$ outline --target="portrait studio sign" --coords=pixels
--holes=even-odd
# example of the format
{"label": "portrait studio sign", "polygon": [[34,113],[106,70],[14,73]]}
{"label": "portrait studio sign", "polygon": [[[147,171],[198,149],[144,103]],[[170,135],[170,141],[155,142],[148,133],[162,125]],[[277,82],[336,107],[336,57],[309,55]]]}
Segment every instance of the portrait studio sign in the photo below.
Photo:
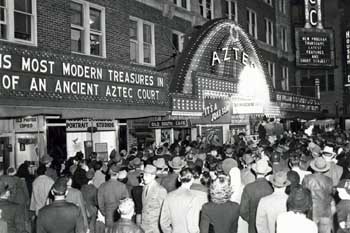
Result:
{"label": "portrait studio sign", "polygon": [[68,103],[67,107],[80,107],[82,103],[99,106],[103,105],[110,109],[114,104],[126,105],[132,104],[143,105],[150,105],[167,106],[167,79],[160,74],[146,69],[117,65],[105,62],[98,62],[71,56],[34,52],[26,50],[22,52],[4,49],[0,47],[0,97],[14,97],[18,100],[21,99],[26,100],[43,101],[47,104],[56,106],[56,103],[46,101],[56,101]]}

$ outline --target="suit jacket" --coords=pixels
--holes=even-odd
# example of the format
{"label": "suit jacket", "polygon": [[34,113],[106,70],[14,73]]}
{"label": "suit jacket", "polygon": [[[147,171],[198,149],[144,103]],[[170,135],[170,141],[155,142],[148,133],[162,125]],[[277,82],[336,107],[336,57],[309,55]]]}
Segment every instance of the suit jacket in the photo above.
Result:
{"label": "suit jacket", "polygon": [[68,188],[68,193],[66,199],[66,201],[72,203],[76,205],[80,208],[83,219],[85,229],[89,228],[88,227],[88,222],[87,218],[86,205],[83,197],[81,191],[78,190],[74,188]]}
{"label": "suit jacket", "polygon": [[210,225],[212,225],[214,229],[215,233],[235,233],[237,232],[239,213],[239,205],[234,202],[228,201],[222,204],[218,204],[211,202],[204,204],[202,208],[200,226],[201,233],[209,233]]}
{"label": "suit jacket", "polygon": [[176,190],[168,194],[164,201],[163,206],[161,212],[160,223],[163,233],[199,233],[199,217],[200,211],[202,207],[202,203],[197,200],[196,195],[192,191],[182,187],[181,187]]}
{"label": "suit jacket", "polygon": [[83,221],[83,217],[81,211],[79,207],[72,203],[63,200],[61,201],[55,201],[51,204],[42,208],[39,212],[37,220],[37,233],[85,233]]}
{"label": "suit jacket", "polygon": [[29,201],[30,199],[27,187],[24,179],[19,178],[21,177],[4,175],[0,176],[0,180],[7,184],[9,187],[10,192],[10,196],[9,200],[16,203],[20,204],[20,205],[29,207]]}
{"label": "suit jacket", "polygon": [[167,193],[166,189],[160,185],[157,181],[153,181],[150,185],[149,183],[149,188],[146,196],[146,185],[142,193],[142,206],[143,204],[142,213],[142,227],[146,233],[158,233],[160,232],[159,221],[161,209],[163,202],[166,197]]}
{"label": "suit jacket", "polygon": [[277,190],[272,194],[267,196],[260,199],[257,210],[256,221],[256,226],[258,233],[275,233],[275,227],[277,218],[280,213],[287,212],[287,207],[286,205],[288,196],[289,195],[285,194],[284,188],[283,190]]}
{"label": "suit jacket", "polygon": [[117,221],[113,227],[112,232],[113,233],[144,233],[144,231],[142,229],[129,219],[121,218],[121,219]]}
{"label": "suit jacket", "polygon": [[333,185],[336,186],[337,186],[343,173],[343,167],[340,166],[333,162],[329,162],[330,164],[330,169],[325,173],[324,174],[332,179]]}
{"label": "suit jacket", "polygon": [[258,204],[261,198],[273,193],[273,190],[271,186],[265,178],[258,178],[257,180],[251,183],[247,184],[243,190],[240,206],[240,215],[244,220],[248,222],[249,226],[249,233],[255,233],[257,232],[256,227],[256,215]]}
{"label": "suit jacket", "polygon": [[119,205],[121,199],[123,199],[130,196],[129,195],[128,190],[127,191],[126,185],[116,180],[110,179],[110,180],[102,184],[98,190],[98,205],[102,214],[105,216],[105,222],[107,227],[113,227],[114,219],[114,214]]}
{"label": "suit jacket", "polygon": [[97,215],[97,205],[98,207],[97,200],[97,188],[92,184],[87,184],[82,186],[81,191],[83,197],[85,202],[87,211],[88,217],[92,217],[92,215]]}
{"label": "suit jacket", "polygon": [[6,222],[7,223],[8,233],[20,233],[24,232],[25,228],[25,224],[24,213],[20,205],[16,203],[4,199],[0,199],[0,209],[2,212],[2,220]]}

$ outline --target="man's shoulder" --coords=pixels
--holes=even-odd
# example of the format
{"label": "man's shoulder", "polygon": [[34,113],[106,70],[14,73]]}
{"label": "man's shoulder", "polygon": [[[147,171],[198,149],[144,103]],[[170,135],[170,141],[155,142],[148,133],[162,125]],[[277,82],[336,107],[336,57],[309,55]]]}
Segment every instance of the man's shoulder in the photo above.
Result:
{"label": "man's shoulder", "polygon": [[4,209],[4,207],[9,208],[15,208],[13,209],[18,208],[21,206],[17,203],[13,202],[9,200],[0,200],[0,210],[3,206]]}
{"label": "man's shoulder", "polygon": [[55,212],[56,212],[58,208],[63,209],[67,209],[71,211],[71,213],[74,213],[74,211],[80,211],[79,207],[73,203],[72,203],[65,201],[61,201],[63,202],[56,203],[54,202],[48,205],[43,207],[43,208],[39,210],[39,216],[40,214],[40,213]]}

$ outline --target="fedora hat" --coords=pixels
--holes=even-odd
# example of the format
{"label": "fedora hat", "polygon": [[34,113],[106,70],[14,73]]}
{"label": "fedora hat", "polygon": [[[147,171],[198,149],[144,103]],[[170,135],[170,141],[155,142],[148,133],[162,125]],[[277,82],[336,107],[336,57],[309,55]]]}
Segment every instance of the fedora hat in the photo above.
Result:
{"label": "fedora hat", "polygon": [[323,157],[318,157],[314,159],[313,159],[310,164],[311,168],[315,171],[320,172],[325,172],[329,170],[330,168],[330,164],[328,163],[327,162]]}
{"label": "fedora hat", "polygon": [[229,154],[229,155],[233,154],[233,149],[231,147],[227,147],[225,151],[225,154]]}
{"label": "fedora hat", "polygon": [[284,187],[288,186],[290,183],[290,181],[288,179],[287,172],[281,171],[280,171],[270,176],[270,181],[273,185],[273,186],[281,188]]}
{"label": "fedora hat", "polygon": [[146,173],[150,174],[155,175],[157,171],[157,168],[155,166],[148,164],[147,163],[146,167],[145,167],[143,172]]}
{"label": "fedora hat", "polygon": [[254,159],[252,155],[250,154],[244,154],[242,157],[243,162],[247,165],[248,165],[254,162]]}
{"label": "fedora hat", "polygon": [[134,159],[130,161],[129,166],[132,168],[136,168],[141,166],[141,159],[137,157],[134,158]]}
{"label": "fedora hat", "polygon": [[173,168],[174,169],[180,169],[184,167],[185,165],[186,167],[186,162],[183,160],[178,156],[175,157],[169,162],[169,166]]}
{"label": "fedora hat", "polygon": [[222,163],[222,168],[225,174],[228,175],[231,169],[238,166],[237,161],[231,158],[229,158],[225,159]]}
{"label": "fedora hat", "polygon": [[327,146],[326,145],[322,151],[323,154],[328,154],[335,155],[336,153],[334,151],[333,147]]}
{"label": "fedora hat", "polygon": [[267,161],[263,159],[261,159],[256,162],[256,163],[252,165],[252,169],[256,172],[254,173],[260,174],[264,174],[264,175],[270,172],[271,172],[272,168],[269,166]]}
{"label": "fedora hat", "polygon": [[163,169],[168,167],[166,164],[165,159],[161,157],[162,158],[159,158],[153,161],[153,165],[157,168]]}
{"label": "fedora hat", "polygon": [[44,164],[48,164],[49,163],[53,161],[51,160],[53,160],[51,156],[47,155],[44,155],[40,160],[40,162]]}

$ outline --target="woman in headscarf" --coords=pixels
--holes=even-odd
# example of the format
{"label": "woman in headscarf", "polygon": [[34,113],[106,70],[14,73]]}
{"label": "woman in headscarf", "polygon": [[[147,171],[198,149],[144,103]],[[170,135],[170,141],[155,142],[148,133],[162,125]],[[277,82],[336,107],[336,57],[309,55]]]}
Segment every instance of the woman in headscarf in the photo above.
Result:
{"label": "woman in headscarf", "polygon": [[201,233],[207,233],[211,232],[220,233],[236,233],[237,229],[239,214],[239,206],[237,203],[230,201],[232,193],[232,188],[230,182],[230,177],[225,175],[220,174],[210,185],[210,202],[203,205],[201,213],[200,230]]}

